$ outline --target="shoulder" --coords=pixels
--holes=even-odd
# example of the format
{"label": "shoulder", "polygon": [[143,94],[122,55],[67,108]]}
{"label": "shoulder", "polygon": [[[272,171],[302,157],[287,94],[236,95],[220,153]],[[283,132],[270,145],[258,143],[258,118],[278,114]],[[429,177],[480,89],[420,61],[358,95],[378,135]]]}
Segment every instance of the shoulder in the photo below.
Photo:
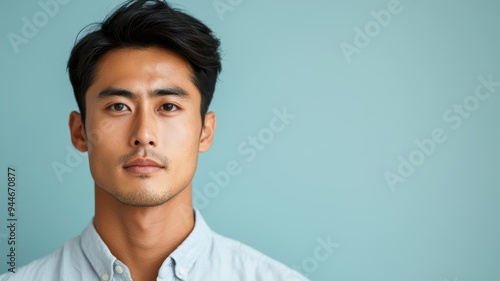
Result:
{"label": "shoulder", "polygon": [[0,276],[0,281],[4,281],[31,280],[35,280],[42,277],[46,277],[48,273],[54,274],[57,265],[63,251],[62,247],[41,258],[35,260],[19,268],[16,268],[14,273],[8,272]]}
{"label": "shoulder", "polygon": [[69,272],[73,272],[75,263],[75,259],[79,259],[80,257],[84,257],[80,247],[80,237],[77,237],[65,242],[64,245],[46,256],[35,260],[15,270],[15,273],[8,272],[0,276],[0,281],[44,280],[74,280]]}
{"label": "shoulder", "polygon": [[241,276],[246,276],[246,280],[261,280],[292,281],[307,281],[307,279],[294,270],[288,267],[280,262],[273,259],[259,251],[241,242],[221,235],[217,233],[213,232],[212,249],[215,256],[216,254],[221,261],[221,266],[226,266],[230,265]]}

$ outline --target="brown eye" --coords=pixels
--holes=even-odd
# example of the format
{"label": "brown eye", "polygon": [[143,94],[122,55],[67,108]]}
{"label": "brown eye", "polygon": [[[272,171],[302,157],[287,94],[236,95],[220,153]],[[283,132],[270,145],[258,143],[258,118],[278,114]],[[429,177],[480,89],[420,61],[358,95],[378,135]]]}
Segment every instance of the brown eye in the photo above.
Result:
{"label": "brown eye", "polygon": [[177,106],[173,105],[175,104],[168,103],[163,105],[162,104],[161,108],[166,111],[173,111],[177,109]]}
{"label": "brown eye", "polygon": [[120,103],[115,103],[117,104],[112,104],[109,108],[114,111],[123,111],[128,107],[124,104]]}

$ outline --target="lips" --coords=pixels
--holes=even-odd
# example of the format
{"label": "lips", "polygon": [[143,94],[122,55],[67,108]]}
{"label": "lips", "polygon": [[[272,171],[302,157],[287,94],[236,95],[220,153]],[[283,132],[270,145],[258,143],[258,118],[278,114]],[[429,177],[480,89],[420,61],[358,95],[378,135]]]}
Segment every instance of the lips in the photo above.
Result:
{"label": "lips", "polygon": [[147,174],[156,172],[164,168],[164,166],[155,161],[150,159],[138,158],[128,162],[124,165],[124,169],[129,172],[133,173],[142,174]]}

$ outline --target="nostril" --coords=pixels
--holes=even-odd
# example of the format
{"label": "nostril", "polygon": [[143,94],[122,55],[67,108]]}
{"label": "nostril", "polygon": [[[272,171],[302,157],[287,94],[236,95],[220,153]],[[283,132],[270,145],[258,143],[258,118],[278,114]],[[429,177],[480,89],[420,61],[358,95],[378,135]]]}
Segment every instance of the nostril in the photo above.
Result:
{"label": "nostril", "polygon": [[139,141],[137,140],[135,140],[134,144],[137,145],[139,144]]}

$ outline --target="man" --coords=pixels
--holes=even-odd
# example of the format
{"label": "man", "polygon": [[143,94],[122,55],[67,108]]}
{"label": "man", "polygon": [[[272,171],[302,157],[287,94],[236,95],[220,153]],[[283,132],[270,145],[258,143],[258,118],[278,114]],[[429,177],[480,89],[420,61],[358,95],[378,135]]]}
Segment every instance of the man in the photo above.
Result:
{"label": "man", "polygon": [[136,280],[209,280],[226,281],[249,280],[307,280],[296,272],[245,245],[212,232],[198,210],[192,208],[192,180],[196,169],[198,153],[207,151],[212,144],[216,121],[215,114],[208,109],[221,68],[218,39],[214,37],[211,30],[198,20],[159,1],[135,0],[125,3],[94,30],[80,39],[71,52],[68,64],[69,75],[80,112],[71,112],[69,121],[72,143],[80,152],[88,152],[91,173],[95,184],[95,216],[81,235],[67,242],[58,250],[21,268],[17,272],[0,276],[0,280]]}

